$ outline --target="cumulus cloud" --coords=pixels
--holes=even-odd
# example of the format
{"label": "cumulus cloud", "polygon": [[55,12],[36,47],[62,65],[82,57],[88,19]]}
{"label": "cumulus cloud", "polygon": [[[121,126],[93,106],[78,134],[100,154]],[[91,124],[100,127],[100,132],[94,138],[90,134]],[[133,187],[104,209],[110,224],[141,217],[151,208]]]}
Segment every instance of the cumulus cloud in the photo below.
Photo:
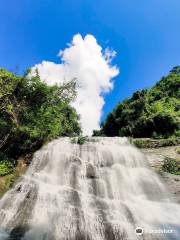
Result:
{"label": "cumulus cloud", "polygon": [[91,135],[93,129],[99,129],[99,122],[102,114],[102,110],[104,103],[103,93],[110,91],[113,87],[112,77],[113,78],[118,75],[119,71],[116,66],[112,66],[111,62],[113,58],[116,54],[115,51],[108,49],[103,50],[101,46],[97,42],[93,35],[86,35],[84,39],[79,33],[73,37],[73,39],[66,49],[60,51],[58,55],[61,59],[61,63],[57,64],[53,62],[45,61],[41,63],[34,66],[33,69],[37,68],[41,79],[43,81],[50,85],[56,84],[61,85],[63,81],[68,81],[74,78],[76,78],[78,82],[77,97],[74,103],[72,104],[80,115],[80,119],[84,135]]}

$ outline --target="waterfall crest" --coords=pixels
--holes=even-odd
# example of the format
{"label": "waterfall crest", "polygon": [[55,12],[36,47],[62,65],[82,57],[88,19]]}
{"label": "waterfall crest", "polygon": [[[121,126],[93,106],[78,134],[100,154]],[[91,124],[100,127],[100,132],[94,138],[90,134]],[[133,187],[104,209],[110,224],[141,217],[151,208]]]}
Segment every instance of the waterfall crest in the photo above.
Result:
{"label": "waterfall crest", "polygon": [[[146,156],[128,142],[127,138],[90,138],[84,145],[72,144],[70,138],[60,138],[48,144],[35,154],[27,172],[19,181],[14,188],[7,192],[0,201],[0,240],[102,240],[134,240],[138,239],[151,240],[163,240],[161,239],[173,240],[180,239],[180,207],[176,202],[168,193],[164,185],[155,173],[150,169]],[[138,226],[143,229],[143,235],[136,235],[135,230]],[[166,230],[171,232],[162,233],[161,230]]]}

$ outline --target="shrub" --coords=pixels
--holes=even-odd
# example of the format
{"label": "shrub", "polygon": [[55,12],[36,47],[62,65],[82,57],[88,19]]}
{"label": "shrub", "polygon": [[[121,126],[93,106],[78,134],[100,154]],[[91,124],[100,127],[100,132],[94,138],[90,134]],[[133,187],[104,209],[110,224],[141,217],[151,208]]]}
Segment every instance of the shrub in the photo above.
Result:
{"label": "shrub", "polygon": [[177,175],[180,175],[180,161],[178,160],[166,157],[163,164],[162,169],[166,172]]}
{"label": "shrub", "polygon": [[71,143],[73,144],[77,144],[82,145],[88,140],[87,136],[83,136],[79,135],[81,136],[71,138]]}
{"label": "shrub", "polygon": [[9,162],[5,161],[1,161],[0,164],[0,176],[4,176],[13,172],[13,167]]}
{"label": "shrub", "polygon": [[14,163],[13,159],[8,158],[5,154],[1,153],[0,154],[0,176],[4,176],[8,174],[13,172]]}

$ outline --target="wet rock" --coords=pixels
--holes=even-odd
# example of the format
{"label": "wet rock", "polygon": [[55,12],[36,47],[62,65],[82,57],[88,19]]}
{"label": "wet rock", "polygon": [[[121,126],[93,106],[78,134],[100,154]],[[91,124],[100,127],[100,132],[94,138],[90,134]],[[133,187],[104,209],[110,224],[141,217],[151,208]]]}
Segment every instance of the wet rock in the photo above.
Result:
{"label": "wet rock", "polygon": [[22,238],[24,235],[27,230],[28,232],[28,226],[26,225],[22,226],[18,226],[13,229],[10,234],[10,236],[8,240],[18,240],[22,239]]}
{"label": "wet rock", "polygon": [[90,164],[88,166],[87,164],[86,171],[86,177],[91,179],[98,178],[98,176],[96,168]]}

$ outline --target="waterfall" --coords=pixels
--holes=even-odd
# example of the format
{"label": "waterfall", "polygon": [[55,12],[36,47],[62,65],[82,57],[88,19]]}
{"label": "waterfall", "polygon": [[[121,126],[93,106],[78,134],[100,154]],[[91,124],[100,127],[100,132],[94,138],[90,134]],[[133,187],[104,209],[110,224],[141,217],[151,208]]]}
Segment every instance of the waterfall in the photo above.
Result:
{"label": "waterfall", "polygon": [[[90,138],[82,145],[72,143],[70,138],[61,138],[51,142],[35,153],[32,161],[27,171],[19,180],[12,190],[7,192],[0,201],[0,240],[92,240],[134,240],[138,239],[149,240],[176,240],[180,239],[180,208],[176,201],[168,192],[163,183],[158,177],[150,168],[146,156],[128,142],[127,138],[101,138]],[[136,227],[140,229],[135,232]]]}

